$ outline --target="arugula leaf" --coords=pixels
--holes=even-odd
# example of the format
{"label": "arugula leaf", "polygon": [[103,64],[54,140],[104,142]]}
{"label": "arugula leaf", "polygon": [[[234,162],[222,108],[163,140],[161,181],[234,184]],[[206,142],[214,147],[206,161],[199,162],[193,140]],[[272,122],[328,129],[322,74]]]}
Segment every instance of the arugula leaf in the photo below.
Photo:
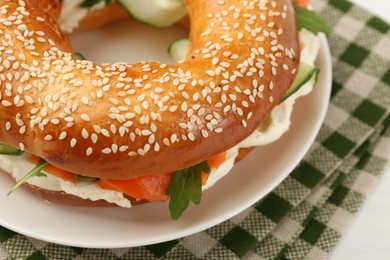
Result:
{"label": "arugula leaf", "polygon": [[171,219],[177,220],[188,206],[190,201],[197,205],[200,203],[202,195],[202,186],[201,173],[202,171],[208,174],[212,171],[211,170],[206,160],[198,164],[178,171],[175,171],[169,183],[165,193],[170,196],[169,208],[171,213]]}
{"label": "arugula leaf", "polygon": [[48,164],[49,163],[42,159],[40,159],[40,160],[36,166],[28,173],[16,183],[14,187],[9,191],[7,195],[9,195],[14,191],[28,179],[32,177],[46,177],[46,174],[42,173],[42,169],[48,165]]}
{"label": "arugula leaf", "polygon": [[294,5],[296,16],[297,21],[299,29],[305,28],[306,29],[315,34],[317,34],[320,32],[324,32],[325,34],[329,34],[331,30],[330,29],[325,23],[314,11],[306,9],[307,8],[298,7],[295,3]]}

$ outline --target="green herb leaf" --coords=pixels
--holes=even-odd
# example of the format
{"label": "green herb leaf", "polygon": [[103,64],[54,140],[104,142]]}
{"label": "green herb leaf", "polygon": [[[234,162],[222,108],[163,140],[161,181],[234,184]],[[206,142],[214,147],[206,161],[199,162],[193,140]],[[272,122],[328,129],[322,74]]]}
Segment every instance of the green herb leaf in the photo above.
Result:
{"label": "green herb leaf", "polygon": [[23,151],[17,148],[0,142],[0,154],[5,155],[13,155],[18,156],[23,154]]}
{"label": "green herb leaf", "polygon": [[314,11],[306,9],[306,8],[299,7],[294,4],[294,5],[296,16],[297,21],[299,29],[305,28],[306,29],[315,34],[317,34],[320,32],[324,32],[325,34],[329,34],[331,30],[330,29],[325,23]]}
{"label": "green herb leaf", "polygon": [[[104,0],[84,0],[79,6],[83,8],[88,8],[92,7],[97,4],[103,1]],[[105,1],[106,5],[108,1]]]}
{"label": "green herb leaf", "polygon": [[36,166],[28,173],[16,183],[16,185],[9,191],[7,195],[9,195],[14,191],[28,179],[32,177],[46,177],[46,174],[42,173],[42,169],[48,165],[48,164],[49,163],[42,159],[40,159],[40,160]]}
{"label": "green herb leaf", "polygon": [[170,196],[169,208],[171,213],[171,218],[175,220],[179,218],[188,206],[190,201],[197,205],[200,203],[202,195],[202,187],[201,172],[210,173],[211,170],[206,160],[198,164],[175,172],[174,173],[166,190],[166,194]]}

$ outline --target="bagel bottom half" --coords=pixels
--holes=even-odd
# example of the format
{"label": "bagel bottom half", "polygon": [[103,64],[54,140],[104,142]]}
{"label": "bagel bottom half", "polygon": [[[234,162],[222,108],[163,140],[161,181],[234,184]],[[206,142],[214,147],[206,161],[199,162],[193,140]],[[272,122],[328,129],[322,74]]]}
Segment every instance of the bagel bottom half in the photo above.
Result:
{"label": "bagel bottom half", "polygon": [[[93,200],[86,199],[70,194],[68,194],[63,191],[58,191],[45,189],[34,185],[29,184],[26,182],[21,185],[25,190],[42,199],[48,203],[60,204],[64,205],[80,207],[118,207],[118,205],[101,199],[102,200],[91,201]],[[235,163],[239,162],[247,156],[255,147],[249,148],[240,148],[238,155],[235,159]],[[148,203],[150,201],[144,200],[136,199],[126,195],[123,196],[129,200],[132,206]],[[15,181],[11,176],[9,172],[7,172],[0,168],[0,174],[5,175]]]}

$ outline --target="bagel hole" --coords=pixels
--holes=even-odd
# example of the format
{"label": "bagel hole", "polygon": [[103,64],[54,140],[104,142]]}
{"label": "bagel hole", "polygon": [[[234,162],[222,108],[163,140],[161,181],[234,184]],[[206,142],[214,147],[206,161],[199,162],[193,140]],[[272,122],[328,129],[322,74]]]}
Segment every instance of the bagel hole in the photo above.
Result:
{"label": "bagel hole", "polygon": [[168,47],[175,39],[188,37],[188,30],[179,25],[175,25],[165,29],[157,29],[140,23],[130,19],[120,21],[96,29],[80,32],[70,36],[74,51],[80,53],[88,60],[98,63],[116,63],[114,62],[138,63],[144,61],[153,61],[170,64],[175,64],[168,54]]}

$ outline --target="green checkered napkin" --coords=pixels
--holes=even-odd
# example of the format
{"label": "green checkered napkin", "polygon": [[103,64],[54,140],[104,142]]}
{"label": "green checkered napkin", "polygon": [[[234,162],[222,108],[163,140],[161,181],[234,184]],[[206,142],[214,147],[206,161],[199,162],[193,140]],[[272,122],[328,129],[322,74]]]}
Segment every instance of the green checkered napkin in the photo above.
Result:
{"label": "green checkered napkin", "polygon": [[253,259],[326,259],[358,211],[370,190],[379,179],[379,176],[390,159],[388,152],[390,144],[389,114],[390,106],[390,26],[383,21],[345,0],[331,0],[327,1],[315,0],[314,5],[321,15],[333,29],[329,39],[333,60],[334,76],[331,103],[323,126],[309,153],[297,168],[270,194],[247,210],[227,221],[207,230],[185,238],[150,246],[119,249],[87,249],[70,247],[53,244],[26,237],[0,227],[0,259],[151,259],[158,258],[181,259],[232,259],[236,258]]}

